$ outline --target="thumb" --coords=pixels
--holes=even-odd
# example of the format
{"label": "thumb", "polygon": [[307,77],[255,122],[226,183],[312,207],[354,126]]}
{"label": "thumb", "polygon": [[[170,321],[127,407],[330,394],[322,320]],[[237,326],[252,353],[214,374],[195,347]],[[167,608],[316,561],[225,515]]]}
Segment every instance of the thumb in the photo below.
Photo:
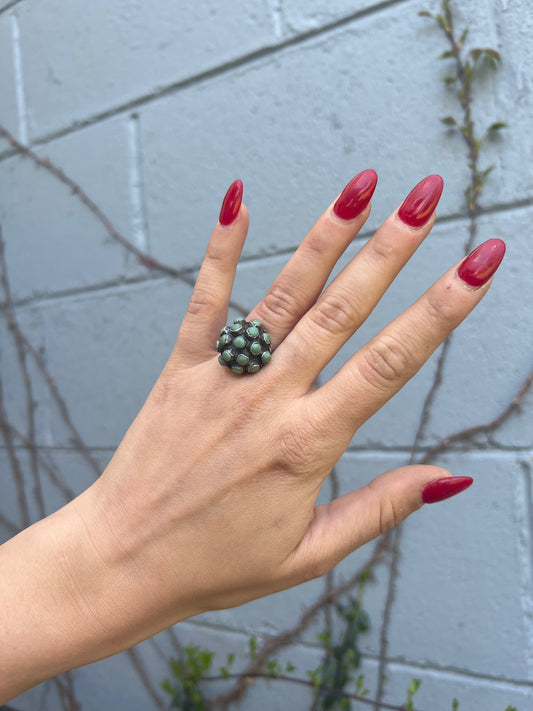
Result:
{"label": "thumb", "polygon": [[294,552],[295,557],[305,570],[319,571],[322,575],[356,549],[399,524],[424,503],[434,503],[462,492],[472,484],[473,478],[464,476],[454,477],[446,470],[437,466],[411,465],[392,470],[377,477],[365,486],[336,499],[329,504],[316,507],[314,516],[300,544]]}

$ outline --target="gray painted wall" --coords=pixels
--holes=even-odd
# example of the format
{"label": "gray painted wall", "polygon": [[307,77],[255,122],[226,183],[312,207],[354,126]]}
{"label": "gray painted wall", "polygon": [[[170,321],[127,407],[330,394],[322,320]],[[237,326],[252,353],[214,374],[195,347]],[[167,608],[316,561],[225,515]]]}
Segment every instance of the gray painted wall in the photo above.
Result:
{"label": "gray painted wall", "polygon": [[[252,222],[233,296],[242,303],[255,304],[312,223],[354,174],[370,166],[380,175],[371,218],[343,263],[421,178],[436,171],[445,178],[445,189],[433,232],[368,322],[328,369],[327,376],[358,346],[417,296],[461,254],[469,228],[462,194],[468,175],[463,144],[438,121],[458,108],[441,81],[447,67],[435,57],[446,49],[441,33],[416,12],[439,7],[435,0],[236,0],[225,2],[0,0],[0,122],[73,177],[135,244],[164,262],[195,272],[226,189],[235,177],[243,179]],[[450,708],[453,696],[461,701],[460,711],[502,711],[510,703],[522,711],[533,708],[532,528],[533,398],[530,394],[521,410],[491,437],[440,458],[453,473],[474,475],[475,486],[455,500],[421,510],[406,523],[389,640],[387,702],[401,703],[410,678],[423,679],[416,706],[427,711]],[[166,360],[187,303],[191,287],[144,268],[108,235],[92,214],[56,179],[13,151],[0,141],[0,218],[7,246],[7,259],[20,324],[42,354],[87,445],[104,468]],[[497,164],[484,194],[477,242],[497,235],[508,242],[508,253],[487,298],[456,334],[427,430],[426,447],[454,430],[493,419],[512,398],[532,367],[532,348],[533,94],[533,12],[529,0],[477,0],[459,4],[458,24],[469,24],[471,45],[497,47],[505,58],[500,72],[485,79],[475,97],[479,127],[504,119],[511,128],[487,146],[482,162]],[[407,460],[438,356],[357,435],[339,467],[341,493]],[[237,668],[245,663],[249,634],[262,638],[288,628],[325,588],[323,579],[233,610],[203,615],[176,627],[179,640],[238,655]],[[155,709],[126,654],[81,669],[73,679],[83,711]],[[35,391],[38,443],[57,463],[70,487],[79,492],[92,481],[92,473],[75,449],[42,377],[30,366]],[[1,319],[0,367],[9,417],[22,431],[27,426],[23,383],[9,332]],[[299,686],[276,682],[257,684],[240,707],[254,711],[310,708],[310,694]],[[365,600],[374,626],[364,642],[366,682],[373,694],[387,570],[380,568]],[[278,658],[293,661],[302,677],[322,659],[315,637],[325,624],[321,618]],[[160,653],[172,654],[169,638],[164,634],[138,648],[155,688],[168,673]],[[17,518],[16,495],[5,448],[0,448],[0,511]],[[40,687],[12,702],[23,711],[60,708],[55,689]],[[51,512],[65,501],[43,472],[46,508]],[[348,576],[370,549],[357,552],[338,567],[337,576]],[[31,492],[27,451],[19,451]]]}

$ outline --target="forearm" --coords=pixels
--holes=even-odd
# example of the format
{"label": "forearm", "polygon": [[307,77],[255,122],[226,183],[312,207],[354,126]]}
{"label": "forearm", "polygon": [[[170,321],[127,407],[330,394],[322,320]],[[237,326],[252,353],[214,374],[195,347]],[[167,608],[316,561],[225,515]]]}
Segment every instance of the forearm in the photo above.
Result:
{"label": "forearm", "polygon": [[90,502],[91,489],[69,505],[25,530],[0,547],[0,704],[48,678],[126,649],[154,632],[154,610],[149,610],[142,595],[143,577],[142,562],[129,557],[126,565],[110,544],[107,557],[97,541],[101,536],[89,530],[83,512]]}

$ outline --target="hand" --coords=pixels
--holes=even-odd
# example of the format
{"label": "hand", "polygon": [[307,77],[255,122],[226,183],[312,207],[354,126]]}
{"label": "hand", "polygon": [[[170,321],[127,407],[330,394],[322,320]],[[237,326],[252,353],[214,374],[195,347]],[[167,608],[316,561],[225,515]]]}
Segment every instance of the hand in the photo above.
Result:
{"label": "hand", "polygon": [[434,175],[421,182],[323,292],[332,268],[367,219],[377,177],[371,170],[357,176],[319,219],[263,299],[246,318],[259,319],[272,337],[273,360],[257,374],[237,376],[219,364],[213,345],[226,322],[228,303],[248,224],[239,180],[228,191],[172,354],[148,398],[101,478],[74,502],[49,518],[55,540],[64,539],[54,563],[75,607],[69,629],[86,628],[77,634],[84,639],[63,652],[63,664],[77,665],[120,651],[180,620],[203,611],[237,605],[324,574],[349,553],[395,525],[423,504],[460,492],[473,481],[467,477],[453,478],[439,467],[411,466],[383,474],[367,485],[324,506],[314,505],[323,482],[350,442],[355,432],[416,373],[437,347],[484,296],[505,249],[501,240],[490,240],[439,279],[420,299],[353,356],[327,383],[316,389],[315,378],[366,318],[433,226],[435,208],[442,192],[442,180]]}

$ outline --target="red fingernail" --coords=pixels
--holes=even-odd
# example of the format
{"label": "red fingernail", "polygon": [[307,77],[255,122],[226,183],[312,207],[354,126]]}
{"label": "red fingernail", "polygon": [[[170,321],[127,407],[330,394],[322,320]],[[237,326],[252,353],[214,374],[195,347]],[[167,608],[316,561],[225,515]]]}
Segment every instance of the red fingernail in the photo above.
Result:
{"label": "red fingernail", "polygon": [[334,205],[333,210],[338,217],[344,220],[351,220],[358,216],[367,206],[371,199],[377,184],[378,176],[374,170],[368,169],[355,176],[346,186]]}
{"label": "red fingernail", "polygon": [[458,269],[458,275],[464,282],[473,287],[480,287],[488,281],[498,268],[504,256],[506,248],[505,243],[499,239],[490,239],[479,246],[466,257],[460,265]]}
{"label": "red fingernail", "polygon": [[435,210],[441,196],[443,188],[443,180],[440,176],[435,174],[427,177],[423,180],[411,191],[398,210],[398,217],[406,224],[412,227],[420,227],[428,221]]}
{"label": "red fingernail", "polygon": [[460,493],[470,487],[473,482],[473,478],[466,476],[440,478],[425,485],[421,493],[422,501],[426,504],[439,502]]}
{"label": "red fingernail", "polygon": [[219,223],[224,226],[227,226],[233,223],[237,217],[242,202],[243,190],[243,184],[241,180],[235,180],[228,190],[224,198],[221,209],[219,219]]}

